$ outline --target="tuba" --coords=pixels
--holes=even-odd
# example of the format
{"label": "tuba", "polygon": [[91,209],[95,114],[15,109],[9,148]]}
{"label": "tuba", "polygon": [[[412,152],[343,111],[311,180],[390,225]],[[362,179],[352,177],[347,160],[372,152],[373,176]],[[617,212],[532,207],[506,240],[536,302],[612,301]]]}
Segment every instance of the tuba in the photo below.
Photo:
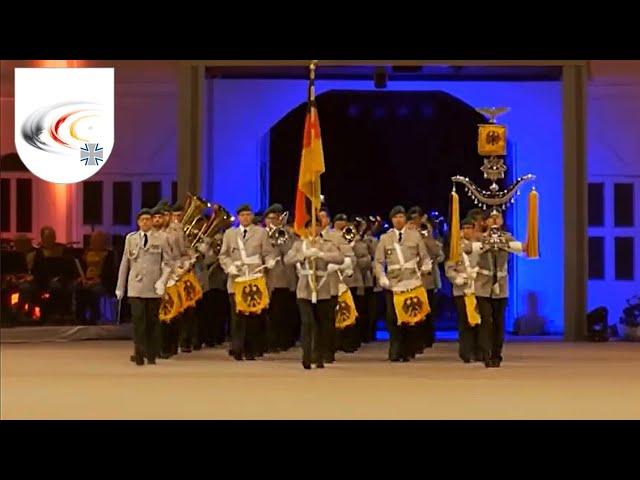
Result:
{"label": "tuba", "polygon": [[191,243],[191,248],[195,248],[201,241],[208,241],[212,242],[217,233],[225,230],[230,227],[235,218],[222,206],[218,204],[210,205],[212,209],[212,214],[209,218],[203,217],[204,223],[197,231]]}
{"label": "tuba", "polygon": [[286,223],[288,218],[289,212],[287,211],[280,216],[280,226],[270,225],[267,228],[267,232],[272,245],[274,246],[286,244],[289,238],[289,233],[286,227]]}
{"label": "tuba", "polygon": [[181,224],[188,245],[194,246],[201,231],[207,223],[207,219],[204,215],[204,211],[212,206],[208,201],[196,195],[187,192],[187,198],[185,202],[185,208]]}

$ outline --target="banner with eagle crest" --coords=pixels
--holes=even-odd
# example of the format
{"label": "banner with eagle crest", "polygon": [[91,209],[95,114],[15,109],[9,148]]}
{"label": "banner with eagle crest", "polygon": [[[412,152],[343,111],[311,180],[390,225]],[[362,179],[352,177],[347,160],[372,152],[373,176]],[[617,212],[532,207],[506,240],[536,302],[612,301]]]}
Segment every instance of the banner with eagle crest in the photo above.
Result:
{"label": "banner with eagle crest", "polygon": [[234,295],[237,313],[246,315],[253,314],[258,314],[267,308],[269,304],[269,296],[265,276],[263,275],[254,275],[247,277],[240,277],[235,280],[234,285]]}
{"label": "banner with eagle crest", "polygon": [[406,324],[413,325],[423,320],[426,315],[431,311],[428,300],[426,291],[422,285],[412,289],[400,292],[393,292],[394,307],[396,312],[398,325]]}
{"label": "banner with eagle crest", "polygon": [[167,287],[160,306],[159,313],[159,320],[168,323],[181,312],[184,310],[184,304],[181,291],[177,283],[168,287]]}
{"label": "banner with eagle crest", "polygon": [[349,288],[345,288],[338,297],[338,301],[336,307],[335,324],[336,329],[343,329],[356,323],[356,318],[358,315],[353,297]]}
{"label": "banner with eagle crest", "polygon": [[197,279],[193,270],[191,270],[186,273],[178,280],[177,284],[182,295],[183,303],[183,310],[196,305],[196,303],[203,295],[202,289]]}

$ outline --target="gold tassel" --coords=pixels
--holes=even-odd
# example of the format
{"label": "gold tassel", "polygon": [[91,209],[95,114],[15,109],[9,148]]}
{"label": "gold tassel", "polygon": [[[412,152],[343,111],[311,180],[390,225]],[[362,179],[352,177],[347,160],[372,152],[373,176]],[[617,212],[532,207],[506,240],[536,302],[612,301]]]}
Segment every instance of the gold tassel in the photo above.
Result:
{"label": "gold tassel", "polygon": [[525,252],[528,258],[534,259],[539,258],[539,243],[538,239],[539,233],[538,203],[539,197],[538,192],[533,188],[529,194],[528,203],[527,234],[525,243],[526,247]]}
{"label": "gold tassel", "polygon": [[450,232],[449,260],[453,262],[458,262],[460,259],[460,229],[459,206],[459,198],[455,190],[453,190],[450,197],[450,213],[451,217],[450,222],[451,227]]}

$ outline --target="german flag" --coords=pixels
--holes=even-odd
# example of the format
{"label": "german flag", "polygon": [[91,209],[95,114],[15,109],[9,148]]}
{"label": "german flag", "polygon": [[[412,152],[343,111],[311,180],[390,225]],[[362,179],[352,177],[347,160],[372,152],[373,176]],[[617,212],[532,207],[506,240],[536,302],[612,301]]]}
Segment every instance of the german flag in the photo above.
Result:
{"label": "german flag", "polygon": [[314,85],[314,73],[315,65],[312,65],[309,87],[309,96],[303,136],[303,144],[296,195],[295,207],[294,230],[298,235],[303,236],[305,223],[312,218],[312,211],[320,208],[321,201],[320,182],[320,176],[325,170],[317,107],[315,102]]}

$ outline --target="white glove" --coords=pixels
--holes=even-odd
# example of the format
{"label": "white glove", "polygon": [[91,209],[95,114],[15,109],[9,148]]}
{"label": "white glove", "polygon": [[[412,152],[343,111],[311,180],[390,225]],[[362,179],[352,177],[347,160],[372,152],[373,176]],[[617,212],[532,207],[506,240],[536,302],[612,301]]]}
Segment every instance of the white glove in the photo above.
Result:
{"label": "white glove", "polygon": [[423,263],[421,268],[422,272],[427,272],[427,273],[432,271],[433,264],[431,259],[426,259]]}
{"label": "white glove", "polygon": [[465,278],[463,275],[458,275],[460,276],[457,276],[454,282],[456,286],[461,286],[465,284],[466,283],[466,279]]}
{"label": "white glove", "polygon": [[116,290],[115,293],[117,301],[122,300],[122,299],[124,295],[124,292],[119,290]]}
{"label": "white glove", "polygon": [[227,274],[237,276],[235,275],[239,275],[239,273],[238,269],[235,265],[231,265],[228,270],[227,273]]}
{"label": "white glove", "polygon": [[270,259],[265,265],[265,266],[267,269],[271,269],[275,267],[276,264],[278,259]]}
{"label": "white glove", "polygon": [[348,269],[344,271],[344,276],[349,277],[351,277],[353,274],[354,273],[352,269]]}
{"label": "white glove", "polygon": [[384,276],[379,279],[379,284],[382,288],[387,289],[390,287],[390,283],[387,277],[385,276]]}
{"label": "white glove", "polygon": [[338,264],[330,263],[329,265],[328,263],[327,269],[328,273],[331,273],[336,272],[339,270],[339,266]]}
{"label": "white glove", "polygon": [[200,254],[205,255],[206,255],[208,250],[209,250],[209,244],[204,242],[197,245],[197,250]]}
{"label": "white glove", "polygon": [[310,248],[310,249],[303,251],[305,259],[306,258],[311,258],[320,256],[321,253],[319,249],[315,248]]}
{"label": "white glove", "polygon": [[158,296],[163,296],[165,292],[165,286],[164,282],[160,281],[157,281],[155,285],[155,291]]}

